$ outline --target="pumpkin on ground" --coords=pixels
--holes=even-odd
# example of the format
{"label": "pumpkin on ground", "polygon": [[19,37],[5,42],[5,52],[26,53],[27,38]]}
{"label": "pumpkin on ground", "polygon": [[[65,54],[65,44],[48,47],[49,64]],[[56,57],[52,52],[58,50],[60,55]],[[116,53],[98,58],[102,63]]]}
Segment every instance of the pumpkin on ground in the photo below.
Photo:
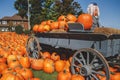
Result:
{"label": "pumpkin on ground", "polygon": [[14,72],[9,72],[7,73],[6,73],[2,76],[0,80],[25,80],[21,74]]}
{"label": "pumpkin on ground", "polygon": [[51,59],[54,61],[60,60],[60,56],[55,52],[53,52],[51,56]]}
{"label": "pumpkin on ground", "polygon": [[85,80],[83,76],[75,74],[73,74],[71,78],[71,80]]}
{"label": "pumpkin on ground", "polygon": [[120,80],[120,73],[117,73],[117,72],[113,75],[111,75],[110,80]]}
{"label": "pumpkin on ground", "polygon": [[58,72],[64,71],[63,70],[65,66],[65,61],[61,60],[59,60],[55,62],[55,70]]}
{"label": "pumpkin on ground", "polygon": [[53,73],[55,71],[54,67],[54,63],[53,60],[49,59],[45,59],[43,65],[43,71],[47,73]]}
{"label": "pumpkin on ground", "polygon": [[30,69],[26,68],[21,68],[18,73],[22,75],[23,76],[25,80],[30,80],[28,79],[33,78],[33,73]]}
{"label": "pumpkin on ground", "polygon": [[27,68],[31,67],[30,66],[30,62],[29,58],[24,56],[25,57],[22,56],[19,60],[19,61],[22,66],[22,67]]}
{"label": "pumpkin on ground", "polygon": [[64,70],[60,72],[59,72],[57,76],[57,80],[71,80],[71,73]]}
{"label": "pumpkin on ground", "polygon": [[41,57],[41,59],[33,59],[31,62],[31,68],[35,70],[42,70],[43,69],[43,65],[44,61]]}

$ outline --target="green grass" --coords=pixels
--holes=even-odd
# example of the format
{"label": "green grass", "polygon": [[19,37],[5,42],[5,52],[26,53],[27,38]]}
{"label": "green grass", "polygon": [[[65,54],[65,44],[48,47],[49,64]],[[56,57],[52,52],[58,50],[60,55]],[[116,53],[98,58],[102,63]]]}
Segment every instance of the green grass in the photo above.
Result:
{"label": "green grass", "polygon": [[45,73],[44,71],[40,70],[41,71],[32,70],[34,75],[34,77],[40,78],[42,80],[57,80],[57,74],[59,73],[55,72],[51,74]]}

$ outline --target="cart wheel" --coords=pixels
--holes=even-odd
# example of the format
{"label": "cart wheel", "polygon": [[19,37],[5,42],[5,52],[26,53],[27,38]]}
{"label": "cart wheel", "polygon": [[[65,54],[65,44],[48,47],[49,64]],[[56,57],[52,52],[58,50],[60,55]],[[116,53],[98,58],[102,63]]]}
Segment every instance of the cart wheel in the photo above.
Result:
{"label": "cart wheel", "polygon": [[100,79],[105,77],[107,79],[105,80],[109,80],[110,79],[110,75],[109,68],[108,64],[106,60],[102,55],[101,53],[94,49],[90,48],[84,48],[79,50],[73,55],[73,56],[71,64],[71,72],[74,74],[79,74],[83,76],[84,76],[85,80],[100,80]]}
{"label": "cart wheel", "polygon": [[27,41],[26,48],[27,49],[27,53],[28,57],[32,58],[36,58],[37,59],[41,57],[42,53],[40,52],[41,48],[38,40],[35,36],[30,36]]}

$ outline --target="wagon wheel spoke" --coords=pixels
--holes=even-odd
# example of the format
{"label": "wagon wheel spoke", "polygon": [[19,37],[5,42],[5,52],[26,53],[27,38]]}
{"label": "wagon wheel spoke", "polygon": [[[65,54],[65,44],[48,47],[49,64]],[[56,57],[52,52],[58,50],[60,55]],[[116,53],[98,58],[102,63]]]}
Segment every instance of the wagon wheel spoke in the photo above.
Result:
{"label": "wagon wheel spoke", "polygon": [[91,74],[91,75],[95,80],[99,80],[99,79],[95,74]]}
{"label": "wagon wheel spoke", "polygon": [[87,52],[87,65],[89,65],[89,52]]}
{"label": "wagon wheel spoke", "polygon": [[[110,78],[110,75],[109,68],[108,64],[106,60],[101,53],[94,49],[88,48],[84,48],[82,49],[81,49],[77,51],[76,52],[73,56],[71,64],[71,70],[72,74],[79,74],[83,76],[83,78],[84,76],[86,80],[91,80],[91,79],[95,80],[99,80],[99,77],[97,75],[101,76],[101,77],[103,76],[104,77],[105,75],[106,79],[107,80],[111,79]],[[104,71],[105,73],[104,75],[101,71]],[[79,68],[77,71],[76,68]]]}
{"label": "wagon wheel spoke", "polygon": [[86,61],[82,53],[80,53],[80,57],[81,57],[84,65],[86,65],[86,62],[84,61]]}
{"label": "wagon wheel spoke", "polygon": [[96,58],[96,57],[95,55],[93,59],[90,64],[91,65],[92,65]]}
{"label": "wagon wheel spoke", "polygon": [[80,59],[77,58],[77,57],[73,58],[77,61],[82,65],[83,65],[83,64]]}
{"label": "wagon wheel spoke", "polygon": [[105,77],[105,74],[101,73],[103,72],[97,71],[92,70],[92,73],[98,74],[99,75]]}

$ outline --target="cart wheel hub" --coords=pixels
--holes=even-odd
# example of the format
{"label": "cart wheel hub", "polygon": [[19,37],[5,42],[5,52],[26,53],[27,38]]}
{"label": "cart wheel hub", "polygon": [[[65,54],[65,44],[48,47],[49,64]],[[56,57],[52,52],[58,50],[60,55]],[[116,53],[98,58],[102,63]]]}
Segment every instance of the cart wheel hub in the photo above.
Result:
{"label": "cart wheel hub", "polygon": [[91,67],[86,65],[82,67],[81,66],[80,73],[82,76],[87,76],[91,74]]}

